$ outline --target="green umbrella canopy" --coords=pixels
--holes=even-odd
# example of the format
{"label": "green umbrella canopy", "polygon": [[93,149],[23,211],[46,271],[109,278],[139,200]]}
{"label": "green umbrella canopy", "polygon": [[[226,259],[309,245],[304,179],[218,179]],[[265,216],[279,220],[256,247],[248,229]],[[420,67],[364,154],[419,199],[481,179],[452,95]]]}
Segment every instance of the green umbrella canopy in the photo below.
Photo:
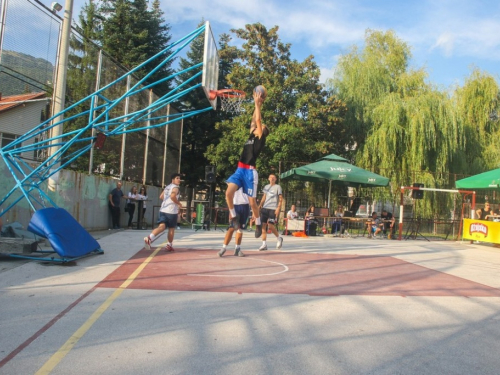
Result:
{"label": "green umbrella canopy", "polygon": [[280,179],[289,179],[307,181],[331,181],[331,184],[355,187],[372,187],[387,186],[389,183],[389,179],[374,173],[348,163],[346,159],[334,154],[331,154],[313,163],[289,170],[280,175]]}
{"label": "green umbrella canopy", "polygon": [[456,181],[455,185],[457,189],[496,189],[500,187],[500,169],[497,169],[489,171],[483,173],[472,176]]}

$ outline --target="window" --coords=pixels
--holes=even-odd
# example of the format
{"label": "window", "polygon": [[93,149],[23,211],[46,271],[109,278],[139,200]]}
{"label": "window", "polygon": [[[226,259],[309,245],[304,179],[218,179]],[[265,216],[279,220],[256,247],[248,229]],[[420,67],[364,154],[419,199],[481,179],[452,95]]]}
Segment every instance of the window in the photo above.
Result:
{"label": "window", "polygon": [[[1,139],[1,146],[2,148],[6,146],[12,142],[20,136],[14,134],[8,133],[0,133]],[[16,148],[20,147],[20,145],[17,145]]]}

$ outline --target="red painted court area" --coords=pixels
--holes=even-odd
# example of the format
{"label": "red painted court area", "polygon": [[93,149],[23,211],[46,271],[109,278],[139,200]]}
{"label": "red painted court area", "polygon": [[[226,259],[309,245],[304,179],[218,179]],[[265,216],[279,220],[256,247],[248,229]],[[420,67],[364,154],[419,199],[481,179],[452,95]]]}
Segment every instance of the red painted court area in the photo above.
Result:
{"label": "red painted court area", "polygon": [[[197,291],[249,293],[305,294],[319,296],[353,295],[402,296],[443,296],[496,297],[500,296],[500,290],[416,265],[391,257],[381,256],[345,255],[305,253],[291,253],[275,251],[264,252],[246,251],[246,257],[235,257],[231,248],[222,259],[217,254],[217,250],[177,248],[174,253],[168,253],[162,250],[152,259],[127,288],[136,289],[164,290],[175,291]],[[117,288],[151,255],[151,251],[141,250],[101,282],[97,287]]]}

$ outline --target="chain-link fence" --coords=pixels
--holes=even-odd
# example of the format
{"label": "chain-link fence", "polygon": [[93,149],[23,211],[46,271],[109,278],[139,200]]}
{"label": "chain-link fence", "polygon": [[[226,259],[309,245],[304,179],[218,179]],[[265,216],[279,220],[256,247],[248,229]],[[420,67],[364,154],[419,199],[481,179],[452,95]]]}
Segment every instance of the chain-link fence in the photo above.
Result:
{"label": "chain-link fence", "polygon": [[[291,205],[295,205],[300,216],[304,216],[309,207],[313,205],[317,208],[328,208],[329,216],[334,216],[340,207],[344,210],[350,210],[355,198],[359,198],[359,205],[355,213],[357,217],[369,217],[373,211],[379,214],[384,209],[390,212],[399,219],[402,197],[403,203],[403,238],[420,239],[456,239],[460,232],[460,218],[465,217],[471,217],[472,203],[471,195],[458,193],[437,191],[424,191],[421,199],[414,198],[411,190],[405,189],[402,196],[401,191],[402,186],[411,187],[413,183],[425,181],[425,188],[446,189],[455,190],[455,182],[468,176],[459,174],[447,173],[434,173],[422,171],[411,171],[408,180],[399,183],[392,181],[388,187],[365,188],[352,189],[345,186],[330,186],[328,182],[311,182],[288,180],[283,180],[279,182],[283,189],[284,204],[283,215],[285,216]],[[485,202],[493,203],[495,209],[500,212],[500,197],[495,190],[487,191],[476,191],[476,209],[483,207]],[[282,162],[282,172],[307,163],[290,163]],[[391,172],[382,170],[377,172],[383,176],[390,176]],[[326,231],[330,229],[331,223],[325,219]]]}
{"label": "chain-link fence", "polygon": [[29,92],[51,92],[53,86],[60,31],[62,19],[58,15],[53,13],[40,2],[23,0],[1,0],[0,21],[0,89],[4,96],[14,95]]}
{"label": "chain-link fence", "polygon": [[[36,0],[0,0],[0,92],[3,97],[33,92],[45,92],[49,98],[54,91],[56,70],[58,58],[58,47],[61,34],[62,19],[55,10],[50,9]],[[126,179],[131,181],[159,186],[170,182],[169,175],[180,170],[182,131],[183,122],[180,120],[167,126],[134,132],[107,138],[103,149],[90,151],[84,154],[70,166],[76,170]],[[66,97],[66,107],[76,103],[101,88],[110,85],[97,100],[102,105],[102,97],[118,98],[137,83],[136,79],[116,81],[128,71],[111,58],[96,45],[82,37],[74,28],[71,34],[69,64],[67,74]],[[131,96],[114,107],[111,117],[121,117],[145,107],[159,98],[149,90],[145,90]],[[79,129],[87,125],[88,117],[83,116],[64,123],[64,130]],[[148,123],[151,125],[162,123],[161,117],[177,111],[169,104]],[[73,112],[67,113],[65,117],[75,116],[89,110],[91,104],[87,101],[81,103]],[[130,125],[130,129],[147,126],[145,122]],[[90,129],[85,137],[95,136]],[[45,158],[47,153],[41,153],[40,157]],[[33,128],[39,124],[32,124]]]}

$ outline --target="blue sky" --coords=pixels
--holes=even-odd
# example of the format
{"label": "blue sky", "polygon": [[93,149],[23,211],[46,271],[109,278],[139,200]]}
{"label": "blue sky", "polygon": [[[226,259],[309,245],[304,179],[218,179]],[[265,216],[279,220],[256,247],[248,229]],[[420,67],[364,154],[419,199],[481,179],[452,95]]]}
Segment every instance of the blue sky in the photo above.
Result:
{"label": "blue sky", "polygon": [[[172,26],[172,36],[174,41],[196,28],[202,18],[210,21],[215,36],[226,33],[232,28],[242,28],[245,24],[259,22],[269,28],[279,25],[279,34],[282,42],[291,44],[292,58],[301,61],[311,54],[322,70],[322,81],[334,74],[337,59],[354,45],[362,47],[366,30],[394,30],[397,36],[411,47],[413,58],[410,65],[415,68],[425,68],[429,75],[428,81],[445,89],[455,85],[463,85],[464,79],[469,76],[473,66],[491,74],[498,80],[500,76],[500,1],[479,0],[380,0],[376,1],[362,0],[231,0],[191,0],[187,1],[171,0],[160,0],[166,21]],[[76,0],[72,18],[76,19],[85,0]]]}

